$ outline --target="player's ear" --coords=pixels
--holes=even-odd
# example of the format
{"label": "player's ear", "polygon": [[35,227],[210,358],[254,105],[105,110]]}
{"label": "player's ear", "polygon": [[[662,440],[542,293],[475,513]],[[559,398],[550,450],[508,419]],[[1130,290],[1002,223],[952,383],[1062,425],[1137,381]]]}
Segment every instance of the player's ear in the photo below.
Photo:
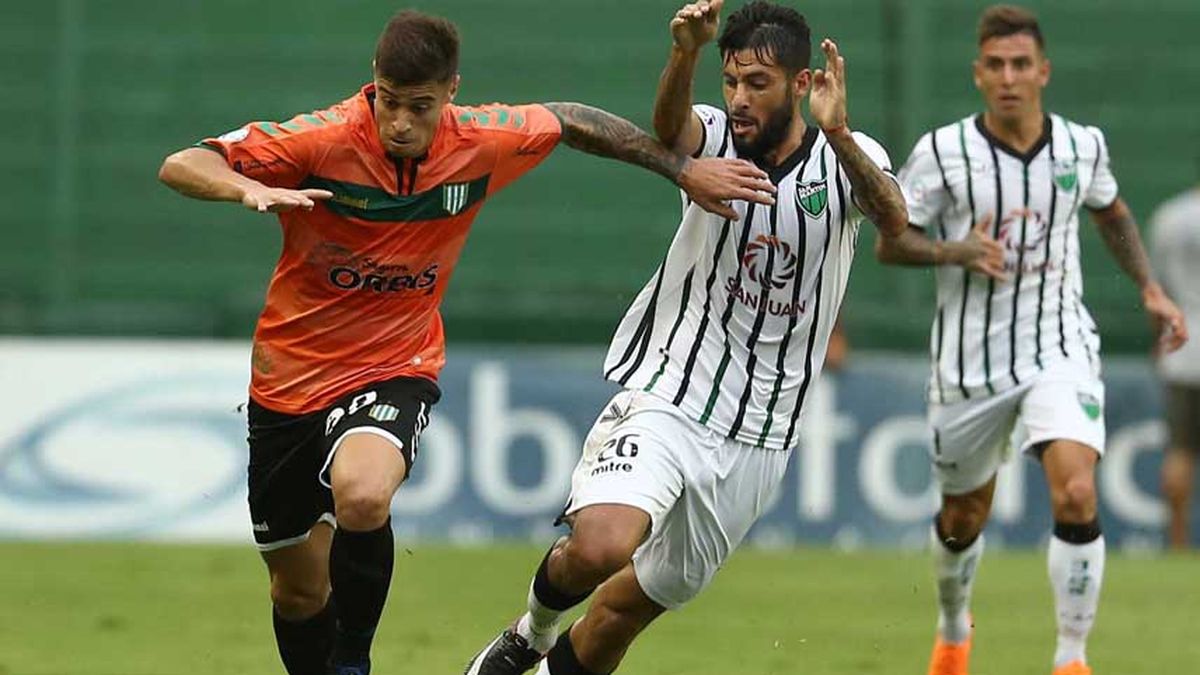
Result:
{"label": "player's ear", "polygon": [[461,79],[460,75],[456,73],[451,80],[448,92],[448,100],[453,101],[458,91]]}
{"label": "player's ear", "polygon": [[972,67],[973,79],[976,89],[982,91],[981,77],[982,67],[981,61],[977,58],[972,63]]}
{"label": "player's ear", "polygon": [[1039,77],[1041,86],[1044,87],[1049,84],[1052,69],[1050,60],[1043,55],[1039,68]]}
{"label": "player's ear", "polygon": [[792,82],[793,92],[797,99],[802,99],[808,92],[811,86],[812,80],[812,71],[808,68],[804,68],[797,72]]}

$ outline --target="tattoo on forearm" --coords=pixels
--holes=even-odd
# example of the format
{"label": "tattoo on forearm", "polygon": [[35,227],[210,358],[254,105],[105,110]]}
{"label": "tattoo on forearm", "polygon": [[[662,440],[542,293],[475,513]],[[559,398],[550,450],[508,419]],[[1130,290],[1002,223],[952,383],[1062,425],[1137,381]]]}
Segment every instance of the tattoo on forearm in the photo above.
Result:
{"label": "tattoo on forearm", "polygon": [[616,159],[649,169],[675,182],[683,168],[686,159],[663,146],[631,122],[605,111],[584,104],[555,102],[543,104],[560,119],[562,127],[562,141],[571,147],[587,153]]}
{"label": "tattoo on forearm", "polygon": [[1136,221],[1126,205],[1121,201],[1106,209],[1092,212],[1097,224],[1105,244],[1123,271],[1141,287],[1150,279],[1152,273],[1149,259],[1143,245]]}
{"label": "tattoo on forearm", "polygon": [[850,136],[835,137],[829,140],[852,186],[856,202],[866,217],[878,226],[885,226],[890,222],[897,219],[907,224],[907,211],[903,196],[897,184],[880,169]]}

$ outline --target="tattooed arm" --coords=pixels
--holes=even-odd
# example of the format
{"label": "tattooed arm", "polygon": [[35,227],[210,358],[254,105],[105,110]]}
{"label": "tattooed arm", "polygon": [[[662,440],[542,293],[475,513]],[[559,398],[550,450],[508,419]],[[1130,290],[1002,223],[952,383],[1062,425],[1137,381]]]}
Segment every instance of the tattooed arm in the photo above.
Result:
{"label": "tattooed arm", "polygon": [[826,137],[838,158],[838,162],[845,171],[852,187],[855,203],[866,217],[874,223],[882,235],[888,237],[901,236],[908,228],[908,213],[903,194],[895,180],[886,174],[858,145],[849,129],[843,126],[839,130],[826,132]]}
{"label": "tattooed arm", "polygon": [[1149,259],[1144,247],[1137,224],[1131,212],[1122,199],[1118,198],[1109,207],[1090,211],[1093,220],[1097,225],[1106,246],[1121,268],[1137,285],[1141,289],[1154,282]]}
{"label": "tattooed arm", "polygon": [[1139,287],[1143,304],[1159,342],[1156,348],[1167,351],[1174,351],[1188,339],[1182,313],[1170,299],[1154,277],[1135,219],[1122,198],[1117,198],[1110,206],[1101,209],[1091,210],[1092,219],[1097,225],[1106,246],[1120,267]]}
{"label": "tattooed arm", "polygon": [[694,201],[706,210],[733,219],[737,218],[736,212],[724,202],[735,199],[767,204],[773,203],[772,193],[776,190],[764,172],[747,161],[715,158],[696,160],[668,149],[629,121],[600,109],[577,103],[553,102],[542,104],[557,116],[562,126],[562,142],[573,148],[591,154],[615,159],[654,171],[684,189]]}
{"label": "tattooed arm", "polygon": [[813,70],[813,82],[809,97],[810,111],[815,122],[821,127],[851,183],[856,204],[866,217],[871,220],[885,237],[897,237],[906,232],[908,225],[908,213],[903,195],[898,186],[859,146],[849,129],[846,106],[845,59],[840,54],[835,42],[826,38],[820,45],[826,59],[826,68]]}

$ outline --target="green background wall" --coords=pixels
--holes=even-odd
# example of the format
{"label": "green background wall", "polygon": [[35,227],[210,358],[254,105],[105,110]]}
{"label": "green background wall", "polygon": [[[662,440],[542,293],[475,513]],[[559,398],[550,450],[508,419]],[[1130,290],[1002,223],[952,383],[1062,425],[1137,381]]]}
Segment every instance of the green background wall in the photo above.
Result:
{"label": "green background wall", "polygon": [[[398,4],[352,0],[122,0],[50,0],[0,5],[0,198],[0,333],[237,336],[249,334],[279,246],[275,221],[227,206],[178,198],[156,182],[157,165],[168,152],[254,119],[283,119],[342,99],[367,80],[374,38]],[[676,224],[679,203],[672,185],[640,170],[563,150],[483,209],[444,305],[451,339],[604,342],[628,301],[657,265]],[[1145,222],[1157,202],[1195,182],[1200,98],[1200,3],[1193,1],[1060,0],[1037,3],[1054,69],[1047,102],[1054,111],[1105,128],[1125,197]],[[446,0],[412,5],[456,20],[463,36],[461,102],[576,100],[599,105],[648,127],[652,97],[669,41],[666,24],[677,3],[653,1]],[[947,0],[819,0],[795,4],[814,26],[814,36],[838,38],[847,59],[853,125],[884,141],[898,165],[922,129],[967,115],[979,106],[970,78],[975,19],[984,3]],[[866,229],[843,316],[858,346],[923,349],[932,305],[930,274],[880,267],[869,253],[874,234]],[[1109,350],[1141,351],[1148,343],[1135,292],[1107,256],[1094,228],[1084,228],[1088,302],[1098,316]],[[718,61],[710,51],[697,83],[697,100],[719,103]]]}

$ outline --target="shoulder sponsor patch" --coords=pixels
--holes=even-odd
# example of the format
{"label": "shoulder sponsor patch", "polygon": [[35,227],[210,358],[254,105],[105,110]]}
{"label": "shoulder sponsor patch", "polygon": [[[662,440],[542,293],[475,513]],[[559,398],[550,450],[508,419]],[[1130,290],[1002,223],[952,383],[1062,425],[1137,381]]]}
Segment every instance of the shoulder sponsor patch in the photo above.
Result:
{"label": "shoulder sponsor patch", "polygon": [[384,403],[380,403],[373,406],[368,412],[367,416],[380,422],[388,422],[393,421],[398,418],[399,410],[397,407]]}

